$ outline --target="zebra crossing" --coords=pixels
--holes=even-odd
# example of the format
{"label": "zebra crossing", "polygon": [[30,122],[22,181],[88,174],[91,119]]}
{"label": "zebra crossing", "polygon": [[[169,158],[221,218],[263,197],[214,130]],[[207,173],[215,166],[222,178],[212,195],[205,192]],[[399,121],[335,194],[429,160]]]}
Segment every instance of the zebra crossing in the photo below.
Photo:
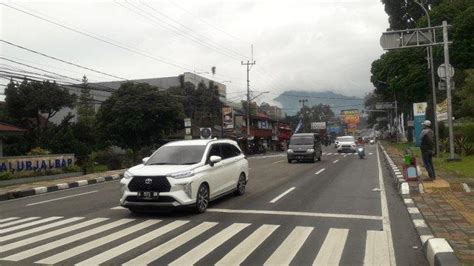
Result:
{"label": "zebra crossing", "polygon": [[[158,219],[128,218],[115,219],[105,218],[65,217],[55,216],[53,217],[12,217],[0,218],[0,262],[17,262],[27,264],[61,264],[96,265],[107,263],[130,265],[166,264],[175,265],[189,265],[199,263],[211,257],[213,258],[212,264],[223,265],[249,263],[248,258],[258,256],[263,249],[270,250],[257,264],[274,265],[289,265],[295,258],[304,257],[308,264],[325,265],[335,265],[340,263],[344,256],[344,251],[350,248],[352,255],[355,248],[361,258],[344,258],[353,264],[380,265],[389,263],[386,231],[366,230],[364,239],[356,239],[361,245],[349,245],[347,240],[361,234],[357,233],[351,236],[351,228],[322,228],[307,226],[294,226],[279,224],[227,223],[207,221],[197,222],[189,220],[162,220]],[[321,246],[308,251],[314,241],[321,238]],[[216,256],[216,249],[225,250],[221,256]]]}

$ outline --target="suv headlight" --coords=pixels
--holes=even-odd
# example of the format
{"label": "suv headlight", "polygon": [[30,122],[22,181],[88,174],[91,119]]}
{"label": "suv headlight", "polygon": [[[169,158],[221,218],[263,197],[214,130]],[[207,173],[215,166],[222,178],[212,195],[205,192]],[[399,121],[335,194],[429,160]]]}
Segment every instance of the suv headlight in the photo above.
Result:
{"label": "suv headlight", "polygon": [[128,171],[126,171],[123,176],[124,179],[130,179],[134,176]]}
{"label": "suv headlight", "polygon": [[287,152],[289,153],[293,153],[293,150],[292,149],[288,149]]}
{"label": "suv headlight", "polygon": [[307,149],[308,154],[309,153],[312,153],[316,150],[312,149]]}
{"label": "suv headlight", "polygon": [[194,175],[194,171],[190,170],[188,171],[184,171],[171,174],[170,173],[170,177],[177,179],[185,178],[190,177]]}

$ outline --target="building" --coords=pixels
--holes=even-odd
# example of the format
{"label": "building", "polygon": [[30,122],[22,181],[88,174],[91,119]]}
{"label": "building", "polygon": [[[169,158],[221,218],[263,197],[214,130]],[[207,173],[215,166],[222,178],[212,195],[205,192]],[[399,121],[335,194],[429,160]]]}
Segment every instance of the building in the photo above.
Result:
{"label": "building", "polygon": [[[169,77],[156,78],[121,81],[100,82],[96,83],[89,83],[91,90],[91,94],[95,102],[94,106],[96,111],[100,108],[101,103],[109,98],[113,92],[119,88],[122,84],[127,82],[140,83],[147,83],[153,86],[155,86],[161,89],[168,89],[174,87],[179,87],[182,81],[184,83],[189,82],[193,84],[197,87],[199,83],[203,82],[207,87],[211,81],[217,88],[220,100],[224,103],[226,102],[226,86],[219,82],[188,72],[186,72],[181,75]],[[50,121],[58,125],[69,112],[75,115],[73,122],[77,121],[77,109],[64,108],[57,113]],[[76,85],[74,86],[66,86],[71,94],[75,94],[79,97],[81,93],[81,86]]]}

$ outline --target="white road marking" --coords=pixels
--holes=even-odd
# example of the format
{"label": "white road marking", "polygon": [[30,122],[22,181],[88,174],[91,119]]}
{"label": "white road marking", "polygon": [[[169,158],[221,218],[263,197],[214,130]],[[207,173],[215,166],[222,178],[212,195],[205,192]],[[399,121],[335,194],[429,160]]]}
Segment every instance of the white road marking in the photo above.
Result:
{"label": "white road marking", "polygon": [[373,153],[369,153],[369,155],[373,155]]}
{"label": "white road marking", "polygon": [[391,230],[391,226],[389,214],[384,183],[382,174],[382,170],[380,161],[380,157],[378,147],[378,143],[376,146],[377,155],[378,169],[379,185],[381,189],[381,205],[383,221],[383,231],[386,232],[389,251],[390,263],[390,265],[395,266],[396,264],[395,255]]}
{"label": "white road marking", "polygon": [[79,229],[85,227],[101,222],[102,222],[109,219],[107,218],[94,218],[96,219],[89,220],[82,223],[63,228],[53,231],[40,235],[25,239],[5,245],[2,246],[2,251],[4,252],[20,247],[30,244],[34,243],[50,238]]}
{"label": "white road marking", "polygon": [[335,163],[336,163],[340,160],[336,160],[334,161],[332,162]]}
{"label": "white road marking", "polygon": [[347,154],[346,154],[342,157],[347,157]]}
{"label": "white road marking", "polygon": [[321,169],[314,174],[317,175],[323,172],[324,170],[325,172],[325,168],[323,168]]}
{"label": "white road marking", "polygon": [[327,153],[327,155],[332,155],[334,153]]}
{"label": "white road marking", "polygon": [[468,193],[472,192],[471,191],[471,190],[468,184],[466,183],[462,183],[463,189]]}
{"label": "white road marking", "polygon": [[189,222],[190,221],[186,221],[178,220],[157,229],[146,234],[115,247],[95,256],[88,259],[77,264],[78,265],[98,265],[103,263],[117,256],[117,254],[122,254],[142,245],[179,227]]}
{"label": "white road marking", "polygon": [[126,210],[127,208],[120,206],[115,206],[117,207],[112,207],[111,210]]}
{"label": "white road marking", "polygon": [[122,219],[115,221],[86,231],[60,239],[55,241],[26,250],[22,250],[21,252],[6,257],[2,260],[15,261],[20,261],[45,252],[80,240],[103,232],[120,226],[133,221],[133,219]]}
{"label": "white road marking", "polygon": [[366,246],[365,248],[364,265],[384,265],[389,259],[389,252],[387,236],[384,231],[367,231]]}
{"label": "white road marking", "polygon": [[318,253],[318,254],[313,263],[313,265],[339,265],[340,261],[347,237],[349,229],[337,229],[331,228],[328,233]]}
{"label": "white road marking", "polygon": [[6,218],[0,219],[0,223],[2,223],[10,221],[17,219],[19,219],[19,217],[10,217]]}
{"label": "white road marking", "polygon": [[111,242],[128,235],[149,227],[160,222],[159,220],[147,220],[145,221],[134,225],[122,230],[92,241],[62,252],[36,262],[34,263],[46,264],[50,265],[55,264],[75,256],[91,250]]}
{"label": "white road marking", "polygon": [[203,222],[197,226],[162,244],[123,264],[125,266],[147,265],[165,255],[172,251],[205,232],[218,224],[214,222]]}
{"label": "white road marking", "polygon": [[73,222],[83,219],[83,217],[74,217],[65,220],[59,221],[49,224],[41,226],[26,230],[11,234],[6,236],[0,237],[0,242],[1,242],[17,238],[31,234],[49,229],[55,227]]}
{"label": "white road marking", "polygon": [[278,225],[271,225],[265,224],[260,227],[244,240],[236,247],[224,256],[221,260],[216,263],[216,265],[239,265],[256,249],[280,226]]}
{"label": "white road marking", "polygon": [[85,195],[98,192],[98,190],[93,190],[95,191],[92,191],[76,194],[62,197],[48,200],[38,202],[34,203],[27,204],[26,206],[32,206],[45,203],[56,201],[69,198]]}
{"label": "white road marking", "polygon": [[312,231],[314,229],[311,227],[296,226],[288,236],[266,261],[263,265],[289,265],[293,259]]}
{"label": "white road marking", "polygon": [[291,187],[291,188],[287,190],[281,194],[270,201],[270,203],[274,203],[276,202],[287,194],[294,190],[295,188],[296,187]]}
{"label": "white road marking", "polygon": [[279,160],[274,162],[271,164],[276,164],[282,162],[284,162],[284,160]]}
{"label": "white road marking", "polygon": [[225,242],[245,228],[251,224],[245,223],[234,223],[228,227],[218,233],[205,241],[190,251],[186,253],[179,258],[169,264],[171,265],[190,265],[194,264],[211,252]]}
{"label": "white road marking", "polygon": [[259,210],[225,209],[210,208],[206,211],[213,212],[223,213],[246,214],[255,214],[270,215],[293,216],[315,217],[332,218],[352,219],[373,220],[380,220],[384,219],[380,216],[361,215],[349,214],[327,213],[300,212],[288,211],[275,211]]}
{"label": "white road marking", "polygon": [[37,219],[41,218],[39,217],[27,217],[29,218],[24,218],[22,219],[9,222],[5,223],[0,225],[0,228],[4,228],[7,227],[21,223]]}
{"label": "white road marking", "polygon": [[64,217],[54,216],[53,217],[49,217],[44,219],[42,219],[27,223],[15,226],[4,229],[0,229],[0,234],[4,234],[9,232],[21,229],[39,224],[48,222],[53,221]]}

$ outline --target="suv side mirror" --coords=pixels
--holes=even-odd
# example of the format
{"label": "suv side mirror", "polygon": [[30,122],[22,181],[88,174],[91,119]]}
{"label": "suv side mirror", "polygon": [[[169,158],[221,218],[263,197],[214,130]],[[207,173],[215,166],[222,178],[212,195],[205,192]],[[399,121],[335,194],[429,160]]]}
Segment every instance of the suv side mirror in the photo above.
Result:
{"label": "suv side mirror", "polygon": [[220,162],[222,159],[220,156],[211,156],[209,162],[210,160],[210,165],[212,166],[216,163]]}
{"label": "suv side mirror", "polygon": [[150,157],[146,157],[142,159],[142,163],[144,164],[148,161]]}

